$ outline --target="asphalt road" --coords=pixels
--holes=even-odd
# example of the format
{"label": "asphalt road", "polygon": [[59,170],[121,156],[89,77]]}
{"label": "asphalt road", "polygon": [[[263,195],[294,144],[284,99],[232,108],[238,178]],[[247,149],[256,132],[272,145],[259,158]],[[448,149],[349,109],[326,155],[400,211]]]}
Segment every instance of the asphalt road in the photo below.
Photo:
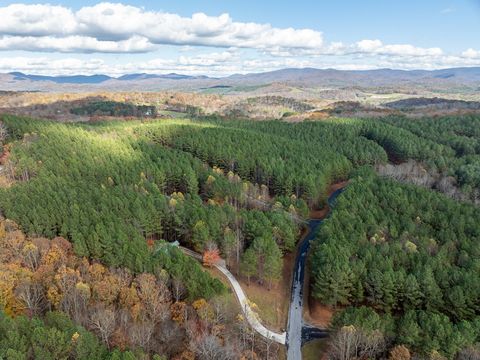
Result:
{"label": "asphalt road", "polygon": [[[303,320],[303,288],[305,273],[305,266],[307,258],[307,253],[310,245],[310,241],[314,239],[317,231],[323,220],[309,220],[309,232],[300,245],[295,262],[295,267],[292,285],[291,300],[288,319],[286,345],[287,345],[287,360],[302,360],[301,349],[304,342],[311,340],[315,338],[320,338],[328,336],[326,329],[319,329],[306,325]],[[336,199],[343,189],[339,189],[332,194],[328,200],[329,207],[332,209]]]}

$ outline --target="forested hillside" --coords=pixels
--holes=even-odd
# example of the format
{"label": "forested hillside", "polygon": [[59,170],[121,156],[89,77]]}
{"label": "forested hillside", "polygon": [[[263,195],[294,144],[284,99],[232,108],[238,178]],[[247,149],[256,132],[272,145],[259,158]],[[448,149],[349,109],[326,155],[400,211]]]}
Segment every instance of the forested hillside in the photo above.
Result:
{"label": "forested hillside", "polygon": [[[74,255],[71,243],[59,236],[52,239],[25,236],[12,221],[0,219],[0,307],[0,357],[7,359],[130,359],[178,359],[205,358],[209,351],[215,351],[222,359],[235,359],[236,355],[253,348],[261,357],[264,350],[263,344],[250,337],[250,330],[242,318],[236,318],[239,309],[232,307],[223,296],[207,300],[203,298],[189,299],[193,291],[182,279],[183,271],[193,275],[190,269],[181,267],[187,260],[175,246],[162,244],[161,257],[177,268],[168,273],[164,270],[158,270],[153,273],[136,274],[126,268],[106,267],[99,263]],[[202,329],[201,334],[195,334],[198,328]]]}
{"label": "forested hillside", "polygon": [[422,119],[422,121],[413,121],[402,118],[388,118],[383,121],[402,128],[403,128],[416,135],[429,140],[452,148],[454,152],[445,155],[436,153],[426,154],[422,158],[416,155],[414,158],[425,160],[432,162],[439,158],[440,162],[436,160],[439,165],[439,170],[454,177],[462,191],[471,199],[476,200],[480,199],[480,117],[476,116],[463,116],[461,117],[450,117]]}
{"label": "forested hillside", "polygon": [[[228,333],[226,343],[219,328],[238,324],[232,317],[211,322],[211,315],[227,289],[177,248],[177,244],[210,256],[221,256],[232,273],[269,288],[282,277],[283,255],[294,250],[309,210],[324,206],[330,184],[349,179],[350,183],[315,240],[311,260],[313,295],[325,304],[338,309],[332,342],[353,336],[362,344],[355,356],[380,358],[397,344],[420,356],[430,356],[433,350],[450,358],[478,342],[480,330],[479,245],[480,235],[478,207],[450,199],[437,192],[380,178],[372,172],[390,162],[394,167],[409,160],[433,173],[449,176],[470,201],[478,190],[475,163],[478,152],[477,118],[448,118],[417,121],[395,118],[377,120],[337,119],[293,124],[279,121],[257,122],[211,118],[188,120],[111,121],[67,124],[12,116],[1,117],[4,151],[0,161],[0,208],[9,225],[3,240],[2,273],[7,285],[0,300],[7,316],[37,315],[35,326],[51,328],[50,317],[62,316],[46,310],[66,312],[75,325],[54,326],[60,337],[72,336],[71,332],[92,331],[100,337],[97,351],[125,356],[142,348],[147,357],[158,355],[173,357],[188,352],[207,359],[200,349],[207,342],[228,360],[252,347],[259,355],[264,350],[255,340],[233,341],[239,333]],[[164,317],[156,318],[142,295],[146,286],[160,297],[154,314],[162,313]],[[114,321],[108,332],[92,326],[91,313]],[[191,325],[209,330],[191,343]],[[35,348],[37,339],[27,337],[18,349]],[[176,321],[179,311],[195,321],[195,325]],[[3,318],[11,327],[26,320]],[[173,333],[180,341],[167,346]],[[199,309],[208,309],[208,322]],[[128,329],[137,329],[136,335],[126,334]],[[26,293],[42,301],[33,303]],[[136,305],[138,312],[127,314]]]}
{"label": "forested hillside", "polygon": [[[334,324],[342,333],[344,325],[355,325],[355,331],[350,331],[350,336],[364,336],[359,352],[364,351],[375,344],[378,356],[384,347],[392,344],[405,345],[413,351],[429,356],[433,350],[452,358],[461,350],[480,341],[480,286],[478,279],[480,272],[480,209],[471,205],[457,203],[436,192],[379,178],[366,168],[356,175],[346,190],[339,198],[332,216],[326,222],[319,232],[312,252],[313,295],[326,304],[341,307]],[[374,331],[378,331],[374,337],[369,337]]]}

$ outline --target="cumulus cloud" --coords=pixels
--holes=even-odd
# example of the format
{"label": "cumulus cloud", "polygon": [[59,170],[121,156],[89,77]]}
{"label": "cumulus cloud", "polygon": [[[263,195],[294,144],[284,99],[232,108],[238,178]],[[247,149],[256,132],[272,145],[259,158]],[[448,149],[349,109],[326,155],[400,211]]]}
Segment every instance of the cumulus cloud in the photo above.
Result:
{"label": "cumulus cloud", "polygon": [[[419,47],[409,44],[386,44],[378,39],[364,39],[354,43],[326,42],[321,32],[310,29],[280,28],[265,23],[243,22],[234,21],[228,13],[213,17],[203,13],[196,13],[189,17],[171,13],[151,11],[138,7],[116,3],[102,2],[92,6],[85,6],[76,11],[64,6],[16,4],[0,7],[0,51],[12,51],[17,50],[41,53],[110,54],[124,54],[121,64],[107,55],[99,55],[104,60],[50,59],[43,57],[38,59],[28,58],[0,59],[0,71],[19,71],[65,74],[73,72],[82,73],[106,73],[111,75],[142,71],[155,73],[170,71],[194,74],[205,74],[222,75],[231,73],[274,70],[284,67],[329,67],[349,69],[388,67],[400,69],[431,69],[445,67],[480,65],[480,50],[468,49],[459,54],[449,54],[437,47]],[[149,53],[159,54],[157,58],[150,60],[132,54]],[[208,53],[201,53],[208,48],[215,49]],[[76,55],[81,58],[85,55]]]}
{"label": "cumulus cloud", "polygon": [[[38,36],[43,44],[39,49],[45,48],[50,51],[67,52],[75,51],[80,52],[116,52],[139,51],[138,47],[132,45],[132,40],[142,40],[140,51],[154,50],[155,45],[185,45],[263,49],[274,49],[291,48],[305,49],[320,48],[323,44],[322,33],[310,29],[276,28],[268,24],[236,22],[227,14],[212,17],[202,13],[193,14],[190,18],[171,13],[147,11],[142,8],[116,3],[103,2],[92,6],[86,6],[75,12],[63,6],[15,4],[0,8],[0,34],[3,45],[2,49],[28,49],[27,43]],[[71,40],[75,40],[73,46],[65,46]],[[31,50],[36,52],[39,48],[32,44]]]}
{"label": "cumulus cloud", "polygon": [[74,34],[78,26],[76,18],[71,10],[62,6],[44,5],[35,5],[14,4],[0,8],[0,34],[19,36],[25,35],[28,36],[68,35]]}
{"label": "cumulus cloud", "polygon": [[17,50],[32,51],[53,52],[76,53],[91,53],[95,52],[110,53],[140,53],[152,51],[155,47],[146,37],[134,36],[128,39],[119,41],[107,41],[99,40],[93,37],[81,36],[76,35],[63,37],[45,36],[34,37],[34,36],[8,36],[0,37],[0,50]]}
{"label": "cumulus cloud", "polygon": [[470,48],[461,53],[464,58],[471,59],[480,59],[480,51]]}
{"label": "cumulus cloud", "polygon": [[443,50],[437,47],[433,48],[426,48],[416,47],[412,45],[407,44],[403,44],[385,45],[379,40],[363,40],[358,42],[353,46],[351,48],[353,52],[369,53],[374,54],[386,55],[401,56],[419,57],[426,56],[439,56],[443,55]]}

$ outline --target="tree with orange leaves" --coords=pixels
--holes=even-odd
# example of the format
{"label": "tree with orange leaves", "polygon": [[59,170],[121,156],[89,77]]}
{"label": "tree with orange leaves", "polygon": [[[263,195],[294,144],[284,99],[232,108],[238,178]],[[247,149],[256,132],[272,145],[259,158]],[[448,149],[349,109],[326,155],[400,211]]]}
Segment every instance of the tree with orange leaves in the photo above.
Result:
{"label": "tree with orange leaves", "polygon": [[212,267],[220,261],[221,259],[218,249],[213,249],[211,250],[206,250],[203,254],[203,265],[207,267]]}

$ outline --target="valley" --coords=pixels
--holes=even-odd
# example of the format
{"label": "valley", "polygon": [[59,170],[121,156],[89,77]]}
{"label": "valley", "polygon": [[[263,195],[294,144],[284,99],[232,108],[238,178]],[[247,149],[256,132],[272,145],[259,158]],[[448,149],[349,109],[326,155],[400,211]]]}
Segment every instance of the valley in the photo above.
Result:
{"label": "valley", "polygon": [[476,1],[254,1],[36,0],[3,0],[0,7],[0,360],[480,360],[480,3]]}
{"label": "valley", "polygon": [[[22,242],[15,244],[11,235],[3,235],[9,250],[3,258],[1,273],[10,285],[2,300],[10,315],[34,314],[41,317],[48,310],[62,311],[85,329],[103,337],[103,351],[143,351],[145,357],[157,354],[179,359],[189,353],[202,358],[207,347],[224,358],[236,358],[236,354],[253,352],[264,358],[299,358],[303,343],[328,336],[326,353],[335,356],[345,341],[358,341],[357,356],[379,356],[401,345],[420,355],[436,351],[448,358],[474,344],[478,331],[478,291],[473,280],[478,272],[478,209],[474,204],[479,189],[474,177],[465,177],[463,169],[475,165],[477,116],[444,117],[433,122],[387,117],[383,119],[339,118],[301,122],[234,120],[211,117],[184,119],[107,119],[68,123],[3,114],[2,119],[9,151],[3,159],[2,177],[8,185],[1,188],[0,207],[6,222],[15,221]],[[462,202],[448,198],[441,190],[402,185],[375,173],[378,166],[394,158],[398,164],[415,159],[426,171],[451,177],[462,194]],[[141,284],[131,280],[113,280],[130,284],[132,295],[150,303],[140,303],[136,314],[125,315],[120,287],[104,301],[79,265],[88,260],[93,267],[103,267],[118,277],[150,276],[157,298],[143,299]],[[67,284],[60,275],[39,278],[40,271],[45,271],[39,239],[60,239],[72,261],[60,257],[50,271],[71,274]],[[304,303],[317,301],[334,314],[330,324],[318,328],[308,323],[311,313],[304,318]],[[257,307],[249,297],[268,298],[271,291],[286,301],[292,295],[289,312],[277,312],[273,323],[267,303]],[[114,320],[110,333],[103,333],[91,323],[98,312],[85,313],[91,306],[107,311]],[[113,335],[126,327],[142,327],[148,342],[129,333],[121,342]],[[169,327],[184,339],[173,347],[167,347],[163,333]],[[194,259],[181,253],[175,243],[195,252]],[[193,328],[202,327],[202,335],[193,341],[189,334]],[[11,265],[16,263],[28,270],[26,278]],[[325,217],[327,203],[332,212],[323,220],[309,220],[310,216]],[[35,302],[27,302],[21,290],[36,298]],[[86,288],[90,296],[83,299],[79,283]],[[313,300],[302,298],[304,285]],[[296,259],[294,269],[284,259]],[[458,135],[445,136],[444,127]],[[454,224],[447,221],[454,213],[457,220]],[[82,299],[83,308],[71,305]],[[207,270],[215,266],[223,275]],[[442,326],[443,333],[430,330]]]}

